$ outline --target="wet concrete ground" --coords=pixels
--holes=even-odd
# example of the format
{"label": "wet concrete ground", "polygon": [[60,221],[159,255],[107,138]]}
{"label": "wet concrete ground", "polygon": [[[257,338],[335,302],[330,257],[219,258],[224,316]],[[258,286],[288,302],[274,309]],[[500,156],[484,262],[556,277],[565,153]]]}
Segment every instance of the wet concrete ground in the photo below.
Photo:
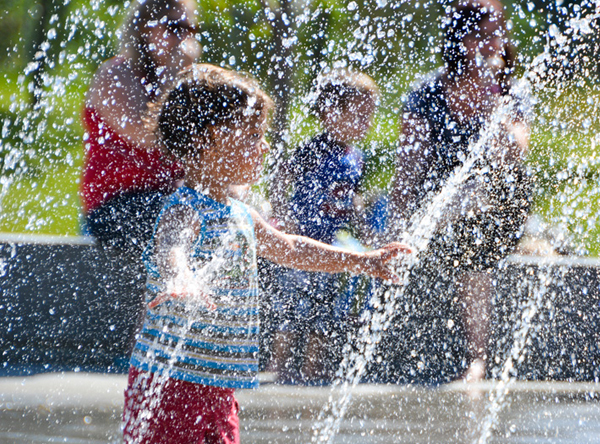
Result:
{"label": "wet concrete ground", "polygon": [[[512,385],[503,403],[497,405],[490,402],[489,398],[496,385],[492,380],[479,384],[453,383],[437,388],[373,385],[360,385],[353,391],[352,402],[334,442],[339,443],[476,443],[491,405],[501,407],[488,443],[600,443],[600,384],[549,382],[517,382]],[[127,382],[124,375],[78,374],[66,373],[0,379],[0,443],[118,443],[123,391]],[[265,383],[258,391],[238,391],[237,397],[242,408],[240,415],[242,443],[310,443],[316,416],[332,394],[329,388],[279,386]]]}

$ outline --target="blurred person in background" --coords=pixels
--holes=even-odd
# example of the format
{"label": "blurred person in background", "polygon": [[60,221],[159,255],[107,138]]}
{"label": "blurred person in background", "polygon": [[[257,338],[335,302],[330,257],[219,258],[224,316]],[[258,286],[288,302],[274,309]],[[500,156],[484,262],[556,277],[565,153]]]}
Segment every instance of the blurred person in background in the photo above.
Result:
{"label": "blurred person in background", "polygon": [[[328,244],[338,245],[338,238],[342,229],[360,231],[365,214],[359,189],[363,178],[363,152],[355,145],[364,139],[371,126],[379,100],[379,90],[373,79],[364,73],[346,70],[334,70],[318,78],[313,111],[325,130],[294,150],[290,156],[278,165],[271,196],[271,202],[278,223],[290,232],[310,237]],[[280,382],[300,382],[310,384],[322,384],[330,382],[334,371],[336,350],[341,349],[345,339],[342,326],[348,319],[348,313],[353,295],[343,289],[341,275],[327,273],[284,270],[278,274],[280,293],[274,300],[272,311],[278,325],[273,341],[271,369],[277,373]],[[365,248],[356,244],[357,251]]]}
{"label": "blurred person in background", "polygon": [[414,281],[433,289],[436,280],[445,279],[452,283],[441,292],[447,293],[443,298],[455,306],[459,304],[466,341],[466,368],[456,370],[469,380],[485,378],[494,272],[498,262],[512,251],[519,239],[531,202],[531,182],[523,165],[528,146],[529,130],[522,100],[513,96],[514,50],[509,38],[502,4],[495,0],[460,0],[446,10],[444,39],[442,53],[444,68],[409,93],[402,119],[402,128],[397,158],[395,179],[391,196],[389,234],[395,239],[400,239],[414,213],[424,208],[433,196],[440,193],[451,176],[461,169],[478,141],[492,130],[491,122],[500,107],[512,103],[512,111],[499,117],[499,129],[473,168],[474,173],[462,186],[451,202],[445,207],[427,252],[423,252],[422,267],[412,272],[423,274]]}
{"label": "blurred person in background", "polygon": [[[133,3],[132,9],[121,30],[121,46],[118,54],[102,64],[94,75],[86,97],[83,113],[85,131],[85,156],[80,193],[85,221],[85,229],[114,261],[116,269],[125,270],[125,276],[137,290],[123,302],[133,310],[132,316],[141,316],[146,273],[139,257],[149,239],[164,196],[174,190],[183,173],[178,165],[166,159],[154,145],[155,136],[144,122],[149,105],[157,101],[163,92],[169,89],[176,74],[200,55],[200,46],[194,37],[196,29],[195,4],[192,0],[138,0]],[[131,332],[128,345],[132,345],[133,338]]]}

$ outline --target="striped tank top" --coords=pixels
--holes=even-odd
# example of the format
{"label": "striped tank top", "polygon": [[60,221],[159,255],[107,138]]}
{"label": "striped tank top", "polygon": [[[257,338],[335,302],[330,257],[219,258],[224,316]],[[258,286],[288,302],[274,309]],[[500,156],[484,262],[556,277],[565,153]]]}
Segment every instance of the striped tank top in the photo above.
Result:
{"label": "striped tank top", "polygon": [[[201,228],[190,255],[189,260],[202,288],[207,292],[218,307],[213,312],[198,302],[171,299],[148,311],[131,358],[131,364],[139,369],[194,383],[227,388],[253,388],[257,386],[259,317],[255,235],[251,215],[244,204],[231,199],[231,205],[223,205],[187,187],[181,187],[168,198],[159,216],[156,227],[164,213],[177,204],[192,208],[199,217]],[[165,287],[154,259],[154,235],[144,253],[144,261],[148,272],[147,301],[154,299]]]}

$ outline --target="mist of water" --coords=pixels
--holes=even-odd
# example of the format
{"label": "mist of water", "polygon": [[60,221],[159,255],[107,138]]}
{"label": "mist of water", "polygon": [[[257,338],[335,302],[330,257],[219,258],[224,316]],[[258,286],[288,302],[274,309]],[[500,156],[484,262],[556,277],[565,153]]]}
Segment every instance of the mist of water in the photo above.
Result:
{"label": "mist of water", "polygon": [[[373,313],[367,313],[362,317],[365,324],[351,343],[359,345],[351,353],[349,346],[333,387],[342,386],[341,394],[332,395],[328,404],[323,409],[315,426],[313,442],[332,442],[351,399],[351,391],[359,382],[373,356],[376,345],[387,328],[399,301],[403,299],[403,286],[386,290],[383,299],[380,292],[373,295],[373,305],[377,310]],[[500,122],[515,113],[514,104],[509,102],[497,108],[475,144],[469,148],[470,154],[458,171],[450,177],[441,191],[411,219],[410,227],[403,240],[418,251],[426,250],[432,236],[440,225],[440,218],[446,218],[456,195],[460,193],[468,179],[478,174],[474,166],[488,150],[497,151],[497,156],[502,153],[503,147],[493,141],[501,134]],[[530,330],[534,328],[535,316],[547,296],[547,290],[551,281],[560,282],[564,276],[560,271],[543,268],[532,282],[528,281],[523,283],[521,290],[528,294],[526,303],[520,309],[521,316],[514,327],[513,344],[507,356],[503,357],[497,385],[490,395],[485,417],[475,433],[475,444],[485,444],[491,435],[510,385],[517,377],[516,364],[524,359]],[[547,88],[549,83],[559,81],[565,77],[564,68],[574,46],[580,50],[588,44],[584,37],[594,32],[593,22],[600,16],[593,12],[570,20],[566,31],[562,33],[554,26],[550,27],[547,37],[548,41],[543,53],[533,59],[520,80],[514,94],[524,101],[535,101],[535,93]],[[405,285],[408,281],[410,268],[416,266],[417,256],[413,256],[399,265],[397,271]],[[588,206],[588,215],[595,211],[592,207]],[[382,299],[386,302],[381,306],[377,301]],[[552,69],[549,62],[558,68]]]}
{"label": "mist of water", "polygon": [[[600,2],[563,6],[560,1],[544,5],[562,20],[543,24],[544,13],[537,13],[535,3],[514,5],[513,33],[529,27],[540,31],[515,36],[523,53],[519,56],[520,78],[514,91],[533,110],[530,173],[556,192],[542,210],[547,224],[569,232],[576,253],[589,254],[591,239],[599,232],[596,202],[600,199],[600,187],[597,182],[600,159],[597,153],[600,97],[599,89],[587,81],[596,74],[597,25]],[[9,98],[8,115],[3,118],[1,143],[2,171],[0,178],[0,221],[17,218],[25,231],[43,231],[51,224],[52,210],[74,205],[74,196],[45,196],[45,180],[43,170],[74,171],[81,165],[83,137],[75,115],[65,115],[64,103],[83,99],[76,85],[88,82],[94,65],[110,54],[109,45],[97,43],[102,40],[117,40],[111,22],[128,8],[95,1],[74,11],[63,19],[50,17],[53,26],[16,79],[5,77],[7,84],[20,93]],[[376,9],[366,11],[353,1],[335,5],[347,18],[347,28],[332,35],[317,29],[313,39],[319,42],[317,54],[298,50],[288,57],[267,59],[266,38],[248,26],[240,32],[248,47],[221,50],[215,42],[216,37],[207,32],[199,34],[205,49],[205,61],[247,70],[265,81],[278,74],[278,66],[285,64],[307,77],[289,90],[294,94],[291,106],[289,128],[269,160],[272,164],[315,128],[315,122],[306,118],[312,98],[309,78],[333,68],[352,67],[374,73],[383,94],[381,110],[365,150],[373,162],[379,160],[382,175],[389,178],[394,157],[397,128],[404,93],[413,82],[438,64],[440,31],[437,15],[448,3],[425,2],[419,6],[378,0]],[[361,380],[400,303],[405,302],[403,285],[377,288],[372,297],[373,310],[362,314],[363,327],[349,339],[328,403],[324,406],[313,429],[313,442],[332,442],[351,401],[352,390]],[[485,415],[472,437],[474,442],[486,444],[497,424],[498,413],[504,408],[507,391],[517,376],[516,363],[526,358],[526,351],[540,307],[552,297],[547,290],[552,282],[560,282],[563,276],[554,269],[543,269],[519,289],[527,296],[513,330],[512,345],[495,372],[498,381],[488,400]],[[498,107],[460,170],[451,176],[445,187],[412,218],[403,240],[420,251],[426,250],[436,229],[469,180],[477,176],[476,164],[488,150],[503,150],[496,142],[502,120],[514,114],[514,103],[509,102]],[[295,25],[283,42],[290,48],[306,50],[300,43],[304,27],[318,22],[332,10],[299,1],[291,20]],[[19,186],[30,186],[32,201],[41,208],[30,210],[23,201],[16,216],[6,202]],[[397,264],[397,274],[406,284],[411,268],[419,264],[416,254]],[[569,96],[573,89],[587,91],[584,103],[571,102]],[[372,179],[374,192],[386,191],[387,181]],[[156,378],[151,389],[160,399],[161,378]],[[263,8],[258,8],[249,26],[262,20]],[[563,151],[548,153],[548,145],[561,146]],[[529,46],[542,49],[539,54],[526,53]],[[564,102],[563,108],[551,102],[557,96]],[[255,192],[265,190],[268,175]],[[36,72],[41,74],[38,83],[31,82]],[[33,105],[29,99],[30,92],[37,98]],[[24,185],[23,176],[30,184]]]}

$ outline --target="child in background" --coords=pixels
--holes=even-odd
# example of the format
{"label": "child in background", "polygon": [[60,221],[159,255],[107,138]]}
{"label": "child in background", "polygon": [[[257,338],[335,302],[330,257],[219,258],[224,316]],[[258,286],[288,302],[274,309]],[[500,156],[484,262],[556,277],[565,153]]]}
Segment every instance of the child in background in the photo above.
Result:
{"label": "child in background", "polygon": [[[365,215],[358,190],[363,174],[363,153],[352,143],[361,141],[369,130],[379,97],[379,91],[374,81],[366,74],[337,69],[319,79],[314,110],[325,131],[294,151],[287,161],[281,164],[276,176],[271,198],[274,212],[287,231],[309,237],[332,245],[341,229],[356,228]],[[272,368],[283,382],[326,383],[330,378],[331,351],[327,347],[341,332],[339,325],[341,320],[334,313],[341,293],[339,276],[322,273],[305,273],[294,270],[283,273],[282,286],[287,290],[285,299],[277,304],[281,323],[273,342]],[[299,375],[295,369],[297,360],[294,351],[305,339],[307,343]],[[291,187],[291,198],[286,198]]]}
{"label": "child in background", "polygon": [[269,147],[264,138],[268,113],[272,106],[270,98],[252,81],[225,69],[204,64],[191,66],[180,74],[176,85],[163,101],[154,120],[158,137],[165,151],[179,159],[185,171],[184,183],[166,202],[157,220],[154,235],[145,252],[144,259],[149,272],[147,291],[149,303],[145,321],[132,356],[123,417],[125,443],[239,442],[238,408],[233,389],[257,387],[258,339],[258,302],[256,260],[257,254],[285,266],[314,271],[366,273],[384,279],[395,280],[386,262],[411,249],[401,244],[391,244],[379,250],[361,254],[344,251],[305,237],[285,234],[273,228],[253,210],[228,196],[229,186],[253,184],[260,176],[263,157]]}

